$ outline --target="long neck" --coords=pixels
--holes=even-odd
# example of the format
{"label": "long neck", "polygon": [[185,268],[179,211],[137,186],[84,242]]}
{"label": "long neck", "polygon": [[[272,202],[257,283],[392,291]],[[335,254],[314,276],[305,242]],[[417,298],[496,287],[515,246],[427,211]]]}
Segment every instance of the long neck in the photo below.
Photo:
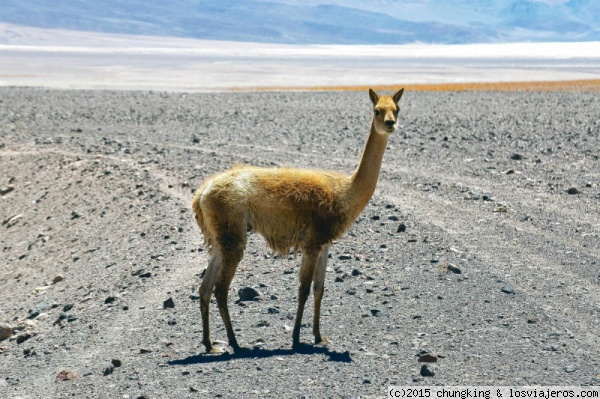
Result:
{"label": "long neck", "polygon": [[351,178],[350,191],[350,201],[357,214],[361,212],[367,204],[374,192],[377,182],[383,157],[388,141],[388,134],[380,134],[376,132],[372,123],[370,134],[365,147],[360,163]]}

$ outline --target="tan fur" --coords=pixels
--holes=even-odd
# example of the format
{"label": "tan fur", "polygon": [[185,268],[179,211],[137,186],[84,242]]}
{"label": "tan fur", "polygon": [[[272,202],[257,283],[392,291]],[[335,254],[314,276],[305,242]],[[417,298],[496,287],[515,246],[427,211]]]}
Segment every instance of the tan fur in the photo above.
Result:
{"label": "tan fur", "polygon": [[280,254],[288,254],[290,249],[302,251],[302,263],[299,274],[300,283],[298,309],[293,336],[294,347],[298,347],[301,320],[305,302],[310,290],[310,284],[314,279],[315,303],[315,321],[312,327],[316,343],[324,342],[319,330],[320,304],[323,292],[327,252],[331,243],[342,236],[367,204],[375,188],[383,155],[389,134],[395,130],[397,120],[398,106],[403,90],[392,96],[379,96],[370,90],[370,96],[374,106],[374,115],[369,138],[359,166],[353,175],[349,176],[336,173],[301,169],[281,168],[270,169],[239,165],[209,178],[195,194],[192,203],[195,216],[211,255],[211,260],[200,289],[203,324],[203,343],[208,351],[214,351],[209,336],[208,307],[213,288],[227,332],[230,344],[235,351],[240,350],[234,335],[227,307],[227,294],[229,285],[244,251],[248,226],[263,236],[271,249]]}

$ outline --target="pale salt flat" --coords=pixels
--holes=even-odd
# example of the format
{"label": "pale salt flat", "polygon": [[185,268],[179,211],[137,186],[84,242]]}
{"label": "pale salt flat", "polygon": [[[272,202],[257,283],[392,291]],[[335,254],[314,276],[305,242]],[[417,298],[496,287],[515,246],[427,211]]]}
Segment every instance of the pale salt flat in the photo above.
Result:
{"label": "pale salt flat", "polygon": [[405,45],[291,45],[197,40],[192,39],[119,35],[27,28],[0,24],[0,86],[18,86],[72,89],[118,89],[184,91],[215,91],[269,87],[299,88],[313,86],[394,85],[421,83],[483,82],[600,79],[600,42],[442,45],[411,44]]}

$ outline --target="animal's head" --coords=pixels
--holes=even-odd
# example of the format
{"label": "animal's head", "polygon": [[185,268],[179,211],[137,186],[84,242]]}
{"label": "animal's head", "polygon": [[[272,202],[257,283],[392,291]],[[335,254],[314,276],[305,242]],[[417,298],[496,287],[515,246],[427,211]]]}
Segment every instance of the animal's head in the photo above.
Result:
{"label": "animal's head", "polygon": [[381,134],[390,134],[394,132],[397,126],[399,108],[398,104],[405,90],[402,88],[392,96],[384,95],[379,96],[371,89],[369,89],[369,95],[374,106],[373,111],[373,123],[376,131]]}

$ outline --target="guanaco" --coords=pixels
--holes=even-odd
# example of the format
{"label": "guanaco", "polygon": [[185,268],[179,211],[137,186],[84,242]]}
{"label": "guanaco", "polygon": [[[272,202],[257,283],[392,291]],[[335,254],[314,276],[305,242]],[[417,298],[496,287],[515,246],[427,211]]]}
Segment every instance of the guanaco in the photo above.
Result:
{"label": "guanaco", "polygon": [[203,331],[202,342],[208,352],[220,352],[210,340],[209,319],[209,305],[213,289],[221,317],[226,329],[229,344],[235,353],[242,350],[236,339],[230,318],[227,301],[229,287],[246,247],[248,226],[262,235],[271,249],[278,254],[288,254],[291,249],[301,251],[301,266],[299,272],[298,306],[292,336],[294,350],[300,347],[300,331],[303,312],[312,281],[314,294],[314,314],[313,331],[315,344],[325,344],[329,342],[320,332],[320,308],[324,290],[325,274],[329,248],[333,241],[341,237],[348,229],[368,203],[375,189],[384,152],[390,135],[396,130],[399,110],[398,104],[405,89],[401,89],[392,96],[378,95],[370,88],[369,95],[373,105],[373,115],[370,132],[358,167],[351,176],[332,172],[290,168],[263,168],[239,165],[207,179],[193,197],[193,210],[211,257],[199,289]]}

